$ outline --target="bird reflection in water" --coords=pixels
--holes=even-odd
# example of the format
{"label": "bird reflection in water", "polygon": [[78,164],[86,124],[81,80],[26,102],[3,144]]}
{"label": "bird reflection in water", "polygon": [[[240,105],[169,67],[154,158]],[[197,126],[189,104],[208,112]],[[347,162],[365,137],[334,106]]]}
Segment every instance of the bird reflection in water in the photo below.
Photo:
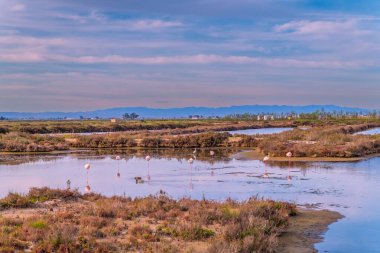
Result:
{"label": "bird reflection in water", "polygon": [[88,163],[84,165],[84,167],[86,170],[86,183],[85,192],[89,193],[91,190],[91,188],[89,184],[89,172],[91,165]]}
{"label": "bird reflection in water", "polygon": [[146,162],[147,160],[148,166],[148,170],[147,177],[148,183],[151,179],[150,172],[150,162],[151,158],[150,155],[147,155],[145,158]]}
{"label": "bird reflection in water", "polygon": [[192,158],[188,159],[188,160],[190,172],[190,180],[189,187],[191,191],[192,189],[193,191],[194,187],[192,180],[192,165],[194,161],[194,160],[195,159]]}
{"label": "bird reflection in water", "polygon": [[120,172],[120,158],[121,160],[120,156],[116,156],[116,158],[115,158],[117,161],[117,176],[119,179],[121,175]]}

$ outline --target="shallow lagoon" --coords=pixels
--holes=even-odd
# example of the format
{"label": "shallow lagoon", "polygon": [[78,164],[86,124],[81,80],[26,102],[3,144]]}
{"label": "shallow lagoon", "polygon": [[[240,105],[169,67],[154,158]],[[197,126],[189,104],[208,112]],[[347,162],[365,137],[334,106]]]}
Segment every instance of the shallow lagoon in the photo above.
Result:
{"label": "shallow lagoon", "polygon": [[228,131],[228,133],[233,134],[239,134],[252,135],[256,135],[273,134],[280,133],[286,131],[292,130],[294,128],[259,128],[255,129],[251,129],[239,130]]}
{"label": "shallow lagoon", "polygon": [[[208,152],[199,153],[194,163],[190,166],[186,160],[192,156],[192,150],[167,155],[151,151],[140,154],[121,154],[121,161],[114,160],[116,155],[84,154],[34,156],[18,156],[0,164],[0,195],[4,197],[9,191],[26,192],[30,186],[45,186],[66,188],[66,180],[70,179],[72,188],[78,188],[84,192],[86,186],[90,185],[91,191],[109,195],[143,196],[156,193],[163,190],[173,197],[187,196],[198,199],[204,198],[219,200],[230,198],[244,200],[252,196],[257,196],[279,200],[291,201],[300,204],[312,204],[322,208],[339,211],[345,218],[331,225],[324,241],[316,246],[321,252],[380,252],[378,244],[380,237],[380,218],[378,214],[380,207],[378,199],[380,192],[380,157],[354,163],[293,163],[273,163],[266,165],[259,161],[247,161],[232,159],[218,152],[214,158],[207,157]],[[83,167],[85,163],[92,163],[89,172]],[[149,153],[152,157],[149,163],[143,158]],[[144,182],[136,184],[135,177],[141,177]],[[270,174],[269,178],[261,177],[265,170]],[[286,179],[289,175],[293,178],[290,182]]]}

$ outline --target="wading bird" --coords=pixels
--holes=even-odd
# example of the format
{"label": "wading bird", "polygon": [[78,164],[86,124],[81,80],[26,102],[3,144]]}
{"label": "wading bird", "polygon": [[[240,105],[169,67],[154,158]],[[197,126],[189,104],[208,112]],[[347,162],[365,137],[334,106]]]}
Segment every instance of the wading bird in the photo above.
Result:
{"label": "wading bird", "polygon": [[151,178],[150,175],[150,162],[151,158],[148,154],[145,158],[146,162],[147,160],[148,166],[148,173],[147,178],[149,182]]}
{"label": "wading bird", "polygon": [[[211,176],[214,176],[213,164],[213,160],[212,162],[211,172]],[[215,154],[215,153],[212,149],[210,152],[210,156],[213,158]]]}
{"label": "wading bird", "polygon": [[119,168],[120,168],[119,164],[120,158],[121,160],[120,156],[116,156],[116,158],[115,158],[118,162],[117,176],[119,179],[121,175],[120,172]]}
{"label": "wading bird", "polygon": [[134,178],[137,185],[138,184],[143,184],[144,182],[142,178],[140,177],[136,177]]}
{"label": "wading bird", "polygon": [[70,190],[71,188],[71,182],[69,178],[66,183],[67,185],[67,189]]}
{"label": "wading bird", "polygon": [[286,157],[288,157],[288,161],[289,167],[287,180],[290,181],[292,180],[292,177],[290,175],[290,165],[291,161],[290,160],[293,155],[292,152],[290,152],[290,151],[286,153]]}

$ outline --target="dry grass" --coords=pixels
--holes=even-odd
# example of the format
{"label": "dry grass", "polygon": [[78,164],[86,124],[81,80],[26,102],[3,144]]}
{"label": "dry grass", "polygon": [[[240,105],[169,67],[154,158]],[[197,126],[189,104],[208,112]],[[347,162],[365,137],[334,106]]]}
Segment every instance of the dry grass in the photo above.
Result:
{"label": "dry grass", "polygon": [[35,135],[20,133],[8,133],[6,134],[0,134],[0,151],[7,152],[45,152],[57,150],[66,150],[69,148],[64,139],[65,138],[59,137]]}
{"label": "dry grass", "polygon": [[[0,218],[0,252],[10,252],[28,250],[35,252],[185,252],[275,252],[277,245],[277,236],[287,226],[290,215],[295,215],[295,206],[291,204],[257,199],[253,198],[244,202],[237,202],[230,200],[220,203],[206,200],[200,201],[186,199],[174,200],[163,194],[135,199],[115,197],[108,198],[93,194],[87,195],[81,195],[75,192],[45,189],[33,189],[28,195],[24,196],[27,205],[4,205]],[[13,196],[9,196],[1,200],[2,203],[12,202]]]}

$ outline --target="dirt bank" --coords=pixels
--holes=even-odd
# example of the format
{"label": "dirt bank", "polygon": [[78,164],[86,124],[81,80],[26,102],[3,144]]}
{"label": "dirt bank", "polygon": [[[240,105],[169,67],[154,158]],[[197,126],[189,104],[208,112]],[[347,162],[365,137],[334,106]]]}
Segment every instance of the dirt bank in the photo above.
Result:
{"label": "dirt bank", "polygon": [[289,225],[286,230],[279,238],[279,245],[278,252],[285,253],[306,253],[317,252],[313,245],[323,240],[323,235],[327,230],[329,225],[335,222],[343,217],[342,215],[336,212],[324,210],[299,209],[297,215],[290,220]]}

